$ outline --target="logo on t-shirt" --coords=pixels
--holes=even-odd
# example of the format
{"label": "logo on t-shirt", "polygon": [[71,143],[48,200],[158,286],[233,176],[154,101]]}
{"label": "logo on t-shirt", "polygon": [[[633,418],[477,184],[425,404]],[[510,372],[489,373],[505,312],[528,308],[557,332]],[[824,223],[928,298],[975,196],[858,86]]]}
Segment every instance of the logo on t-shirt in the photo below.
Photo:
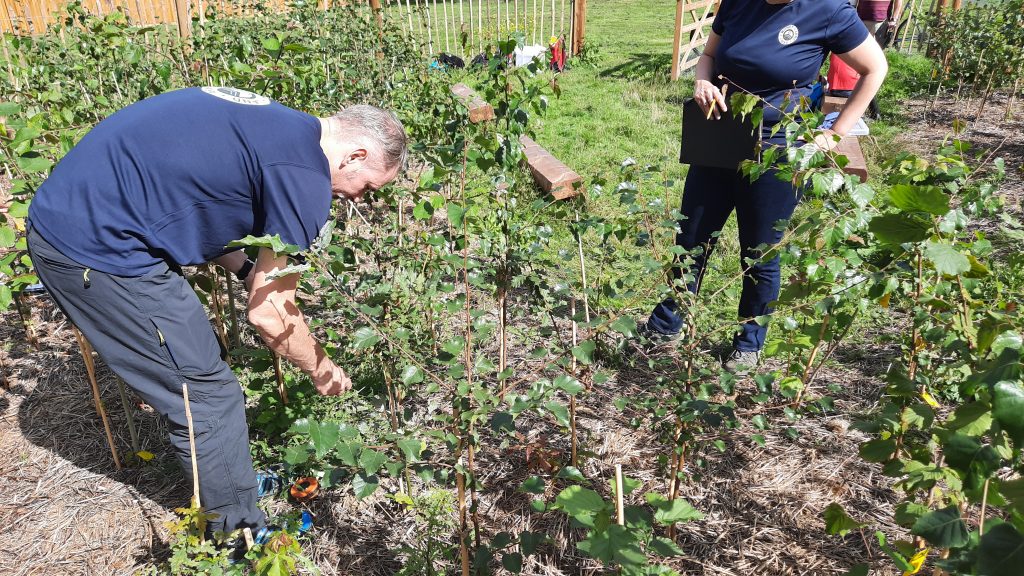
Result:
{"label": "logo on t-shirt", "polygon": [[268,97],[256,94],[245,90],[227,87],[202,87],[203,92],[237,104],[252,105],[267,105],[271,102]]}
{"label": "logo on t-shirt", "polygon": [[797,40],[799,33],[798,28],[794,25],[789,25],[780,30],[778,37],[779,44],[786,45],[791,44]]}

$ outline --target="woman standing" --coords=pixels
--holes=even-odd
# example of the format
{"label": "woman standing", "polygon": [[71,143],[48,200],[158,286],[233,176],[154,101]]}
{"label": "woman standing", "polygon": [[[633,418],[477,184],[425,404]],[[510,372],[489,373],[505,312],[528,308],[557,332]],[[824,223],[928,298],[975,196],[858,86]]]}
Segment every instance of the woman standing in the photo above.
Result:
{"label": "woman standing", "polygon": [[[808,96],[827,52],[835,53],[862,76],[834,126],[816,139],[817,144],[825,149],[835,146],[834,135],[843,136],[855,124],[880,86],[888,70],[884,56],[847,0],[723,0],[703,53],[696,66],[694,98],[704,111],[718,118],[728,109],[722,88],[730,83],[729,93],[744,89],[764,99],[762,144],[786,146],[784,135],[772,135],[773,126],[783,120],[780,109],[787,101],[793,109],[803,96]],[[724,361],[725,368],[742,376],[757,364],[767,330],[753,319],[771,312],[770,303],[778,298],[780,283],[779,257],[762,262],[757,246],[777,244],[783,235],[775,223],[790,219],[801,195],[788,181],[779,180],[772,169],[752,183],[737,170],[691,166],[684,186],[677,244],[691,253],[698,248],[693,264],[686,271],[692,279],[686,288],[697,293],[717,237],[732,211],[736,210],[742,262],[745,267],[739,309],[742,328],[733,338],[733,351]],[[671,297],[657,305],[640,332],[651,340],[677,339],[684,329],[684,313]],[[677,280],[682,277],[683,270],[673,269]]]}

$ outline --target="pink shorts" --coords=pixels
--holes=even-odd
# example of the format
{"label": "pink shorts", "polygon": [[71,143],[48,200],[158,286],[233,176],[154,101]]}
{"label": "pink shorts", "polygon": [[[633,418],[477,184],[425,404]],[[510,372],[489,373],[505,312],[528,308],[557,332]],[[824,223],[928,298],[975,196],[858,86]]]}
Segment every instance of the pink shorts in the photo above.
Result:
{"label": "pink shorts", "polygon": [[861,20],[869,21],[882,22],[887,20],[889,16],[890,0],[859,0],[857,7],[857,12]]}

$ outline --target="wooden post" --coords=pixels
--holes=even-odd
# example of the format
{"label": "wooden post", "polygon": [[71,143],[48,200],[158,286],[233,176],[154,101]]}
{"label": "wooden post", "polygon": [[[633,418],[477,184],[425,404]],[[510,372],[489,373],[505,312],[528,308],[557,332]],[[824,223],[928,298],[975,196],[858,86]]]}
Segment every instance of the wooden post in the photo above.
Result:
{"label": "wooden post", "polygon": [[586,0],[575,0],[573,7],[573,38],[572,55],[577,56],[582,50],[585,38],[586,20],[586,15],[587,9]]}
{"label": "wooden post", "polygon": [[382,38],[383,35],[383,18],[382,11],[381,0],[370,0],[370,5],[376,19],[379,33]]}
{"label": "wooden post", "polygon": [[684,12],[683,8],[685,0],[677,0],[675,25],[675,29],[673,43],[673,56],[671,72],[671,80],[674,81],[678,80],[680,73],[680,58],[682,30]]}
{"label": "wooden post", "polygon": [[188,0],[174,0],[175,10],[175,15],[177,22],[180,39],[186,39],[190,36],[191,28],[191,22],[187,4]]}
{"label": "wooden post", "polygon": [[78,342],[92,390],[96,409],[102,421],[110,450],[117,470],[122,470],[122,465],[113,438],[108,418],[101,399],[95,373],[95,367],[92,356],[92,347],[76,327],[72,329]]}

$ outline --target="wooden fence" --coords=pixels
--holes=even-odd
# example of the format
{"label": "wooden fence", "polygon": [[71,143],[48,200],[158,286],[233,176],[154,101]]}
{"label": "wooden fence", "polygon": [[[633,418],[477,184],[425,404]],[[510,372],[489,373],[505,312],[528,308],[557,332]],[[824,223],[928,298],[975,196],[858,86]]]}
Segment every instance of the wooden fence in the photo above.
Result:
{"label": "wooden fence", "polygon": [[[426,54],[435,54],[442,51],[467,57],[477,54],[488,44],[510,32],[524,32],[528,43],[546,45],[551,37],[563,37],[573,54],[579,52],[585,30],[586,0],[347,0],[373,8],[380,18],[388,18],[408,32]],[[143,25],[165,24],[177,25],[182,36],[190,34],[192,18],[202,19],[207,9],[214,6],[220,13],[243,16],[267,9],[279,11],[287,10],[288,0],[83,0],[83,8],[96,15],[103,16],[118,10],[126,15],[132,23]],[[66,0],[0,0],[0,32],[27,35],[41,34],[54,23]],[[346,0],[317,0],[324,9],[343,4]],[[460,38],[464,36],[466,40],[465,49]]]}

